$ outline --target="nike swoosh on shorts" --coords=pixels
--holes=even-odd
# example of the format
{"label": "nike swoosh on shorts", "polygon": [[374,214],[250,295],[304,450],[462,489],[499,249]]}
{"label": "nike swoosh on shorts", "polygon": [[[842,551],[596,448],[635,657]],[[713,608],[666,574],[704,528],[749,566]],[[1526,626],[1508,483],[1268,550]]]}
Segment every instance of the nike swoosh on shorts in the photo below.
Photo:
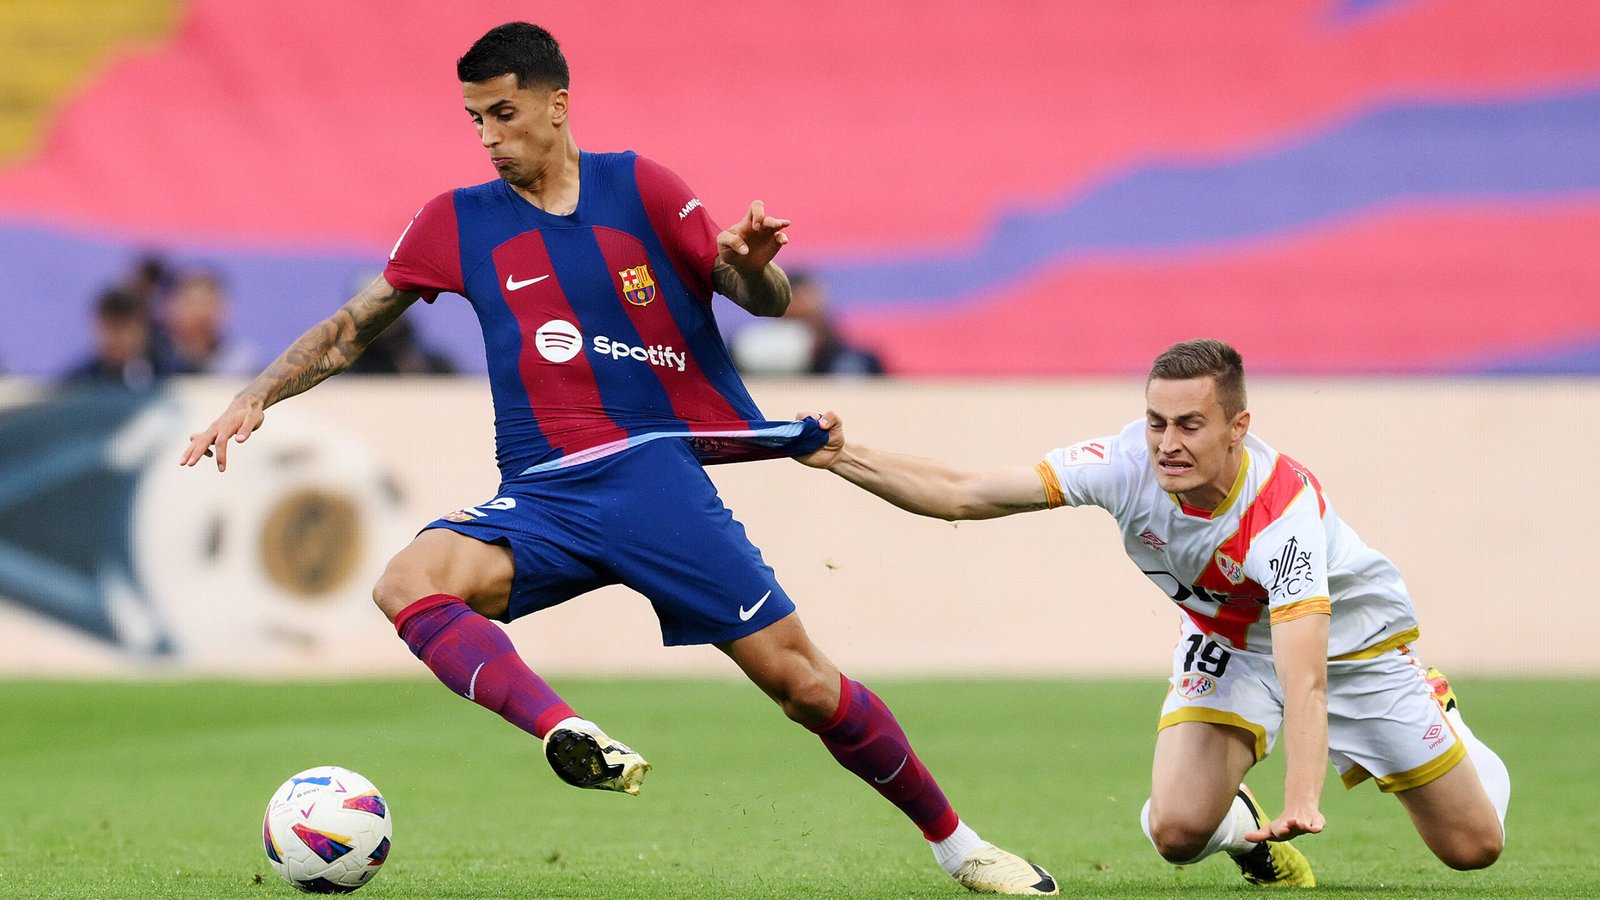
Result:
{"label": "nike swoosh on shorts", "polygon": [[739,616],[742,621],[749,621],[764,604],[771,594],[771,590],[768,590],[758,602],[747,610],[741,605],[739,609]]}

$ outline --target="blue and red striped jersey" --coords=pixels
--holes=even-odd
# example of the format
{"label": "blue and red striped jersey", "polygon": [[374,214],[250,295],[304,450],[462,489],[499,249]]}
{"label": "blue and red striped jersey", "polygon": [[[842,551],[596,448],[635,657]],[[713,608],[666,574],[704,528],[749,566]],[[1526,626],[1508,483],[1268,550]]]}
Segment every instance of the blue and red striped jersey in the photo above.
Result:
{"label": "blue and red striped jersey", "polygon": [[422,208],[396,243],[384,275],[389,284],[432,300],[445,291],[468,298],[481,322],[496,417],[497,456],[503,480],[593,460],[657,438],[688,439],[703,463],[729,462],[809,452],[827,439],[813,421],[765,421],[735,369],[711,311],[717,228],[700,202],[674,173],[634,153],[583,153],[580,158],[580,194],[575,212],[562,217],[540,210],[500,180],[441,194]]}

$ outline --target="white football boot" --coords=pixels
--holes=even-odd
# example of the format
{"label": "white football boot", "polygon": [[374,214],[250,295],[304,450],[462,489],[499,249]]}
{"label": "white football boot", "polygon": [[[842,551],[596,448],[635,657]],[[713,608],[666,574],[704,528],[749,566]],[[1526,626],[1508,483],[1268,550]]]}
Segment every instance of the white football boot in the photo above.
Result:
{"label": "white football boot", "polygon": [[991,845],[986,845],[971,851],[953,875],[956,881],[972,892],[1013,895],[1057,895],[1058,889],[1055,880],[1045,870],[1015,854]]}
{"label": "white football boot", "polygon": [[556,775],[569,784],[582,788],[615,791],[637,796],[644,776],[653,766],[628,746],[607,736],[599,727],[586,721],[569,719],[546,735],[544,745],[546,758]]}

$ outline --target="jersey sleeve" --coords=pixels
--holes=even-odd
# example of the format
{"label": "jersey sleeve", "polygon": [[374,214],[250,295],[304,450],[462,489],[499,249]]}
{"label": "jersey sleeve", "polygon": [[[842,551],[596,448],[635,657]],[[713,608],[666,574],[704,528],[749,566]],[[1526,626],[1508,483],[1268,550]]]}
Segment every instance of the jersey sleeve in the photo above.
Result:
{"label": "jersey sleeve", "polygon": [[437,196],[423,206],[401,234],[390,255],[383,277],[393,288],[418,293],[431,303],[442,292],[464,293],[459,236],[453,191]]}
{"label": "jersey sleeve", "polygon": [[1120,437],[1100,437],[1050,451],[1035,468],[1043,483],[1048,502],[1051,507],[1093,505],[1115,512],[1122,504],[1128,482],[1126,470],[1127,463],[1118,452]]}
{"label": "jersey sleeve", "polygon": [[653,229],[665,247],[675,269],[686,286],[704,302],[710,302],[712,295],[712,271],[717,255],[717,236],[720,231],[699,199],[675,173],[652,160],[636,156],[635,175],[638,191]]}
{"label": "jersey sleeve", "polygon": [[1266,589],[1271,624],[1276,625],[1308,614],[1331,614],[1326,530],[1322,520],[1316,490],[1306,489],[1291,503],[1281,516],[1259,534],[1252,543],[1244,563],[1244,575]]}

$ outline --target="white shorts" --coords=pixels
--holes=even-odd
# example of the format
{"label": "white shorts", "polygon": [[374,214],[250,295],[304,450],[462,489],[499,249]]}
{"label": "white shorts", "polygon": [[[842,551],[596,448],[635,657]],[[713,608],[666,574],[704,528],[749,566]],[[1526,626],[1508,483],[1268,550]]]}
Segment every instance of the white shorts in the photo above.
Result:
{"label": "white shorts", "polygon": [[[1329,756],[1348,789],[1371,776],[1384,792],[1401,791],[1427,784],[1453,768],[1467,753],[1426,682],[1425,669],[1404,644],[1367,659],[1328,662],[1328,712]],[[1236,726],[1255,735],[1255,759],[1260,762],[1274,746],[1283,718],[1283,695],[1271,655],[1236,651],[1212,641],[1186,621],[1174,654],[1173,675],[1157,730],[1188,720]]]}

